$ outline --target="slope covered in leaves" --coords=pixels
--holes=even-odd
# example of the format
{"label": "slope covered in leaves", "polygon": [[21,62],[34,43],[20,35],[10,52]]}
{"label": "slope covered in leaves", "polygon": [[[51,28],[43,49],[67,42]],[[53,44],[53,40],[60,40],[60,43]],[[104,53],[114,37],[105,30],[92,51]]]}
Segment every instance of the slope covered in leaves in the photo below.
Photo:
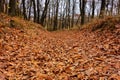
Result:
{"label": "slope covered in leaves", "polygon": [[[118,24],[115,24],[115,29],[111,31],[106,29],[102,31],[91,31],[87,29],[82,30],[80,31],[78,30],[64,31],[48,32],[39,28],[36,28],[36,24],[31,28],[30,29],[28,26],[24,26],[27,28],[11,28],[8,26],[0,26],[0,79],[3,80],[8,80],[6,79],[13,80],[65,80],[80,80],[84,79],[101,80],[108,80],[115,79],[119,80],[120,78],[120,24],[116,23]],[[21,25],[30,25],[25,22]],[[16,21],[18,20],[13,19]]]}

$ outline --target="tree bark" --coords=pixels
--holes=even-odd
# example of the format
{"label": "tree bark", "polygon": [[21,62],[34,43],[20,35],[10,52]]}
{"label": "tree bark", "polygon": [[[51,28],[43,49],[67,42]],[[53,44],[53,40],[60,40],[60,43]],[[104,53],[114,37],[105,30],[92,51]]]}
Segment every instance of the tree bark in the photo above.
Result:
{"label": "tree bark", "polygon": [[80,13],[78,18],[76,22],[77,25],[81,17],[81,9],[82,11],[81,3],[82,5],[81,0],[79,0],[79,11]]}
{"label": "tree bark", "polygon": [[37,23],[41,22],[40,21],[40,4],[39,0],[37,0]]}
{"label": "tree bark", "polygon": [[56,10],[55,14],[54,23],[53,30],[57,30],[58,26],[58,17],[59,5],[59,0],[57,0],[56,3]]}
{"label": "tree bark", "polygon": [[112,0],[111,5],[110,15],[114,14],[113,13],[113,4],[114,0]]}
{"label": "tree bark", "polygon": [[118,2],[118,16],[120,13],[120,0]]}
{"label": "tree bark", "polygon": [[32,0],[34,13],[34,21],[35,23],[37,18],[36,13],[36,5],[35,0]]}
{"label": "tree bark", "polygon": [[75,26],[74,25],[74,21],[75,11],[76,2],[77,1],[73,0],[73,4],[72,11],[72,16],[71,27]]}
{"label": "tree bark", "polygon": [[46,0],[45,2],[45,6],[43,11],[42,14],[40,22],[42,26],[43,25],[44,27],[45,18],[46,20],[47,11],[50,0]]}
{"label": "tree bark", "polygon": [[81,25],[83,25],[85,21],[85,12],[86,0],[82,0],[82,4],[81,15]]}
{"label": "tree bark", "polygon": [[92,0],[92,18],[94,18],[95,10],[95,0]]}
{"label": "tree bark", "polygon": [[104,17],[105,10],[106,0],[101,0],[101,6],[100,13],[99,17],[102,18]]}
{"label": "tree bark", "polygon": [[16,14],[16,0],[9,0],[9,7],[8,14],[11,16],[15,16]]}
{"label": "tree bark", "polygon": [[4,12],[4,8],[5,0],[0,0],[0,13],[3,13]]}
{"label": "tree bark", "polygon": [[25,4],[25,0],[22,0],[23,8],[23,15],[25,20],[27,20],[26,9]]}
{"label": "tree bark", "polygon": [[30,0],[29,6],[29,10],[28,19],[29,21],[31,17],[31,10],[32,4],[32,0]]}

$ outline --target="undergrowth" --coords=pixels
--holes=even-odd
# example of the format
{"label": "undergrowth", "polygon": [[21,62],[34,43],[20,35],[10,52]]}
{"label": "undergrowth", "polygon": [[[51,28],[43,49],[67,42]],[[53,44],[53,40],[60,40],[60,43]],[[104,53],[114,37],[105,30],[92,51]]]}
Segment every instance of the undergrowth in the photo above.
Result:
{"label": "undergrowth", "polygon": [[44,30],[40,24],[35,23],[31,21],[23,20],[22,18],[16,17],[11,17],[7,15],[3,14],[0,14],[0,27],[7,27],[21,29],[36,29],[40,28],[38,29]]}
{"label": "undergrowth", "polygon": [[95,19],[94,19],[89,23],[85,25],[84,25],[82,29],[88,29],[92,31],[96,31],[97,30],[102,31],[106,29],[109,30],[113,31],[114,29],[115,31],[115,25],[120,23],[120,16],[117,16],[113,17],[110,16],[106,17],[102,19],[97,19],[99,18]]}

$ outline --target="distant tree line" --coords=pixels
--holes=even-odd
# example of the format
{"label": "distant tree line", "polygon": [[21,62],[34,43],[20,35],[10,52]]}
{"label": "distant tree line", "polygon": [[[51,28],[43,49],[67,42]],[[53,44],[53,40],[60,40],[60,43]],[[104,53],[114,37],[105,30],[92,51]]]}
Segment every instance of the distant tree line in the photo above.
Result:
{"label": "distant tree line", "polygon": [[66,28],[67,29],[74,27],[76,25],[82,25],[88,22],[92,19],[97,17],[102,18],[105,16],[110,16],[119,15],[120,13],[120,0],[0,0],[0,13],[4,13],[9,15],[12,16],[18,16],[22,17],[26,20],[33,20],[35,22],[40,24],[47,29],[51,30],[64,29]]}

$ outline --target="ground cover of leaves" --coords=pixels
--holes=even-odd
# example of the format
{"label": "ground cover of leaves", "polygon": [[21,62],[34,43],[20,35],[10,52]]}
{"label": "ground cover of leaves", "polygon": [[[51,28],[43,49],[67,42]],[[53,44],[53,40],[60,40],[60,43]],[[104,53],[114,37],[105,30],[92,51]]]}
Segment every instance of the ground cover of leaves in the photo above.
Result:
{"label": "ground cover of leaves", "polygon": [[119,80],[120,78],[120,24],[115,24],[116,29],[112,31],[108,30],[100,31],[94,31],[84,30],[78,31],[80,30],[60,31],[50,32],[35,28],[36,29],[24,29],[22,30],[17,28],[13,28],[0,26],[0,80]]}

